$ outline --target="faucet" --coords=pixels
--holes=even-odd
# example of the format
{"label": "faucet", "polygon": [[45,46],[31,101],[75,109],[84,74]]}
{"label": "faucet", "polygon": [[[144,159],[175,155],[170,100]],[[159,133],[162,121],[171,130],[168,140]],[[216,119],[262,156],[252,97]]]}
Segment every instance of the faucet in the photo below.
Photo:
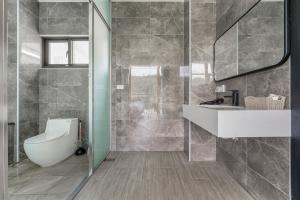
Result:
{"label": "faucet", "polygon": [[232,106],[239,106],[239,90],[227,90],[232,92],[232,95],[230,96],[224,96],[224,98],[232,98]]}

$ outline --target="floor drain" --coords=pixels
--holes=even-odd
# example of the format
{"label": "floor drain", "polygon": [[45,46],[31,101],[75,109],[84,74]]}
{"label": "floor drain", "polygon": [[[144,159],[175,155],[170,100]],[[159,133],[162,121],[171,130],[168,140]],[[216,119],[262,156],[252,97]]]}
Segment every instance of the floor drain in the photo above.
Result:
{"label": "floor drain", "polygon": [[103,161],[110,162],[114,162],[115,160],[115,158],[105,158],[105,160]]}

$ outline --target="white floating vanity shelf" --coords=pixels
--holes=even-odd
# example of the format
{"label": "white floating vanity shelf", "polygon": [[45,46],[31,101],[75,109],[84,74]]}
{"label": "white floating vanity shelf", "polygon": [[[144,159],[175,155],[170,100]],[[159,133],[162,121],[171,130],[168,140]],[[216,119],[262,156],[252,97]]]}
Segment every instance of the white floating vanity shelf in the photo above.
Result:
{"label": "white floating vanity shelf", "polygon": [[209,132],[218,137],[225,138],[252,137],[291,137],[291,110],[247,110],[241,107],[225,106],[221,105],[217,106],[183,105],[183,116],[190,121],[198,125]]}

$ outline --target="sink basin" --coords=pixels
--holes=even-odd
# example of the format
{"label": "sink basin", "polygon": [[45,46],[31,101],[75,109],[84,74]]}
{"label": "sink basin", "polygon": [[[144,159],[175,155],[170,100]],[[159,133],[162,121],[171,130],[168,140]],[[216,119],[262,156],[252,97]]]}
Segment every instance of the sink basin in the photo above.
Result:
{"label": "sink basin", "polygon": [[233,109],[244,109],[244,107],[237,106],[225,105],[199,105],[199,107],[202,107],[214,109],[230,109],[228,110]]}
{"label": "sink basin", "polygon": [[247,110],[242,107],[238,107],[227,105],[183,105],[183,117],[206,130],[217,137],[226,138],[249,137],[291,137],[291,110]]}

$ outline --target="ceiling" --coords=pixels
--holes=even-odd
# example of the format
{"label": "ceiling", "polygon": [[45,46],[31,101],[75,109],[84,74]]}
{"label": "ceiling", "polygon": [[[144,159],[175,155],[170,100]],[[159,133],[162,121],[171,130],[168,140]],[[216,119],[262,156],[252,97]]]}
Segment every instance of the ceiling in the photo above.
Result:
{"label": "ceiling", "polygon": [[114,2],[182,2],[185,0],[111,0]]}
{"label": "ceiling", "polygon": [[37,0],[40,2],[87,2],[90,0]]}
{"label": "ceiling", "polygon": [[[151,2],[149,1],[154,2],[182,2],[185,0],[112,0],[110,1],[117,2]],[[40,2],[87,2],[90,0],[37,0]]]}

